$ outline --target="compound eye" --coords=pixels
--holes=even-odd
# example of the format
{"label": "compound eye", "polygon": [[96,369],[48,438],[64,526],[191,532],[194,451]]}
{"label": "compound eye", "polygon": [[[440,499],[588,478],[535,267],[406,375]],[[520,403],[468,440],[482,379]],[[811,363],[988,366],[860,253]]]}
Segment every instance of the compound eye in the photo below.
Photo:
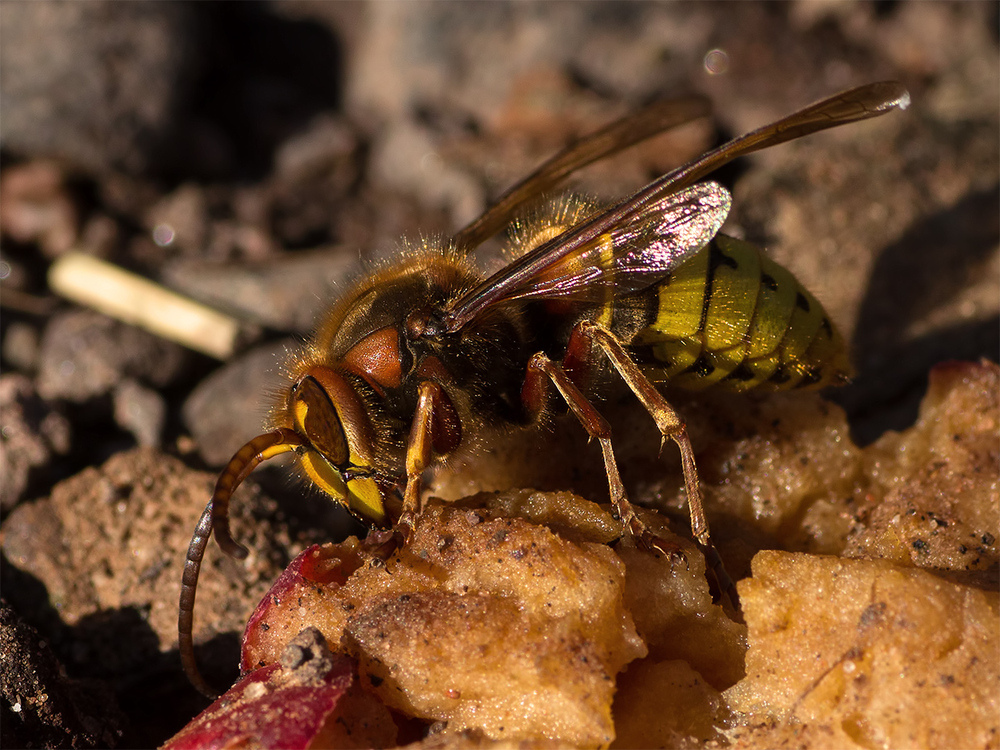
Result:
{"label": "compound eye", "polygon": [[291,394],[292,411],[298,432],[304,436],[312,447],[334,466],[345,466],[349,459],[349,451],[346,437],[337,411],[328,394],[318,381],[311,376],[305,376],[293,389]]}

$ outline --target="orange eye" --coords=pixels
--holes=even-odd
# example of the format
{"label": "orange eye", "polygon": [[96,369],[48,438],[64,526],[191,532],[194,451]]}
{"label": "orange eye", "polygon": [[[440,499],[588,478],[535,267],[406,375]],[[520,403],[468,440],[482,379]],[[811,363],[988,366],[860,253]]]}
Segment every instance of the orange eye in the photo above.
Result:
{"label": "orange eye", "polygon": [[292,410],[297,429],[308,441],[312,447],[334,466],[345,466],[349,459],[349,450],[346,437],[338,414],[331,400],[321,385],[311,376],[305,376],[293,389],[291,394]]}

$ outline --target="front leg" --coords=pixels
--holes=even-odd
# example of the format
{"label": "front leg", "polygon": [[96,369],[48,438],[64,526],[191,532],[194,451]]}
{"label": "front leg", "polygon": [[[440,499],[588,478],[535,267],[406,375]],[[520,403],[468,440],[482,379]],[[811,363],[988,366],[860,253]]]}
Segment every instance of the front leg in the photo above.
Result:
{"label": "front leg", "polygon": [[432,434],[435,403],[441,399],[442,393],[440,386],[431,381],[422,381],[418,387],[418,400],[407,443],[405,460],[406,480],[402,511],[395,528],[402,532],[407,539],[412,530],[413,522],[422,510],[421,483],[422,474],[430,463],[432,454]]}
{"label": "front leg", "polygon": [[422,474],[430,464],[434,455],[447,453],[457,447],[461,439],[461,428],[455,408],[442,387],[433,381],[423,381],[419,383],[417,404],[407,441],[405,458],[406,480],[402,509],[394,525],[391,538],[378,546],[373,554],[384,560],[411,538],[416,521],[422,510]]}

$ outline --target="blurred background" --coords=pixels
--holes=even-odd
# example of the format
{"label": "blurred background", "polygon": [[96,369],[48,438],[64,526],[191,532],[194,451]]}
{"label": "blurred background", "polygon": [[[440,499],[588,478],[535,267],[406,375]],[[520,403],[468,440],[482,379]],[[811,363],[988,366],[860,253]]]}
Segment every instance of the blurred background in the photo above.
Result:
{"label": "blurred background", "polygon": [[[910,109],[786,144],[725,168],[717,176],[735,195],[726,232],[762,243],[822,301],[851,343],[858,378],[831,397],[845,408],[859,443],[913,423],[930,366],[949,359],[997,358],[1000,347],[1000,160],[1000,19],[996,2],[807,1],[766,3],[475,2],[77,3],[41,1],[0,3],[0,497],[4,606],[0,623],[4,746],[149,746],[167,739],[203,705],[180,674],[174,633],[182,552],[219,466],[259,428],[286,349],[302,339],[340,287],[411,239],[453,233],[551,153],[644,102],[692,93],[708,95],[715,113],[574,175],[572,189],[606,200],[620,197],[711,147],[842,89],[878,80],[899,79],[913,95]],[[73,251],[106,260],[230,315],[240,328],[222,362],[60,298],[47,284],[50,267]],[[222,661],[235,662],[236,635],[249,607],[330,504],[279,481],[244,502],[248,516],[280,527],[251,539],[263,562],[256,578],[216,562],[235,581],[198,614]],[[487,268],[498,262],[491,243],[480,254]]]}

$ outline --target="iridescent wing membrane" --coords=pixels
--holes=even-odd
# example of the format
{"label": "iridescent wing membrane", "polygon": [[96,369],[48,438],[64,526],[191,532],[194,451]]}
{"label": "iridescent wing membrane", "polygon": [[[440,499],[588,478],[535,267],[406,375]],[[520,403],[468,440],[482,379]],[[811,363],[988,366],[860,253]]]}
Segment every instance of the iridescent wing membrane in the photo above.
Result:
{"label": "iridescent wing membrane", "polygon": [[562,256],[509,289],[502,301],[556,298],[577,301],[602,301],[608,287],[613,285],[615,297],[643,289],[661,278],[708,243],[720,229],[729,211],[731,200],[729,192],[716,183],[709,182],[694,186],[649,205],[627,223],[616,226],[570,254]]}
{"label": "iridescent wing membrane", "polygon": [[[684,191],[689,186],[735,158],[835,126],[871,118],[909,105],[909,94],[901,84],[893,81],[870,84],[844,91],[707,152],[703,156],[660,177],[635,194],[606,210],[585,220],[519,258],[449,305],[444,321],[446,331],[455,332],[476,318],[487,307],[516,300],[579,293],[587,278],[599,279],[619,268],[624,280],[630,277],[652,283],[699,248],[665,248],[672,241],[701,241],[702,246],[715,234],[707,230],[725,217],[721,196],[726,192],[716,185],[704,193]],[[509,191],[494,207],[455,237],[459,248],[471,250],[500,226],[505,226],[528,201],[557,183],[570,171],[623,149],[653,134],[650,123],[657,120],[643,109],[575,145],[555,157]],[[674,219],[677,231],[667,228],[658,239],[653,231],[653,248],[644,252],[634,241],[625,241],[629,232],[649,233],[650,220],[658,214],[666,225]],[[699,203],[699,196],[705,201],[706,220],[675,219]],[[699,115],[692,107],[686,119],[661,117],[673,126]],[[644,259],[655,264],[655,270],[639,271],[639,267]],[[596,262],[600,270],[587,272],[584,266]],[[609,251],[615,259],[597,262]],[[619,231],[619,241],[606,239]],[[573,270],[560,273],[560,266]]]}

